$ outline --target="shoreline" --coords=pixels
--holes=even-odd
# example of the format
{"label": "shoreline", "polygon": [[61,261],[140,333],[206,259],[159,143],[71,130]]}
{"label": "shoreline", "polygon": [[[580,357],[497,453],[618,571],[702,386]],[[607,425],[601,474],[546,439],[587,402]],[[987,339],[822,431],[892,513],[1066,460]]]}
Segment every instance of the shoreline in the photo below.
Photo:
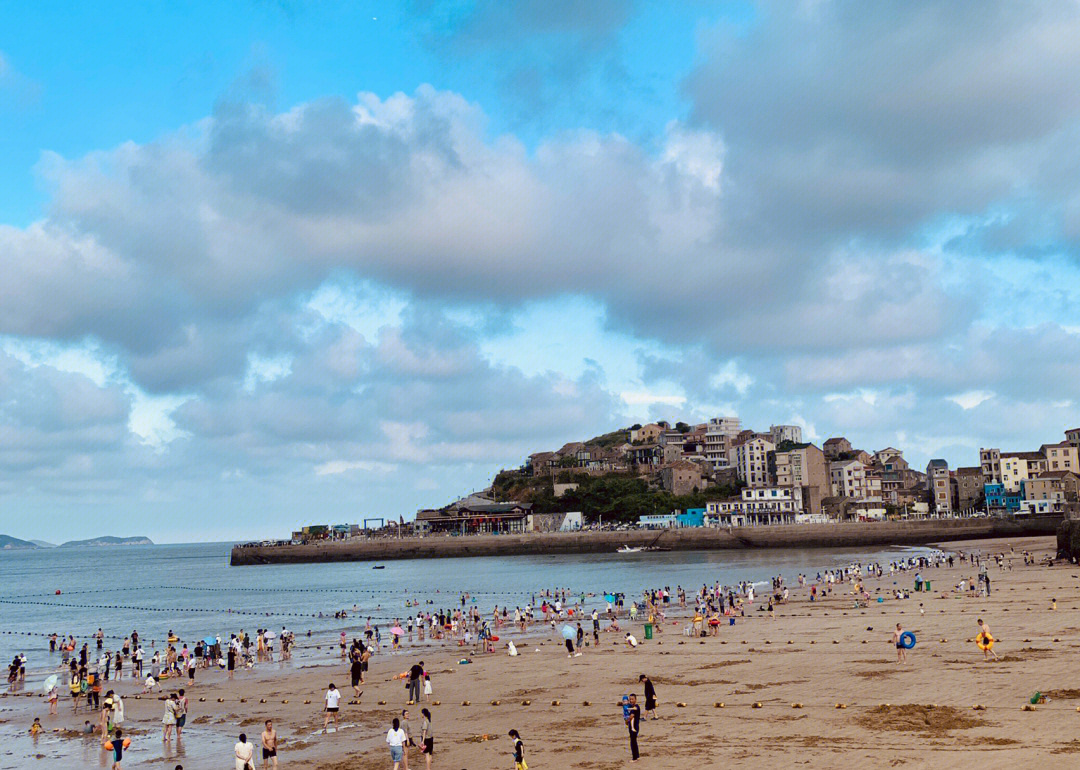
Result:
{"label": "shoreline", "polygon": [[[829,762],[843,751],[846,761],[869,766],[889,766],[900,755],[910,767],[1014,767],[1022,761],[1065,762],[1059,755],[1080,752],[1080,742],[1071,738],[1080,690],[1070,665],[1076,610],[1074,566],[1024,566],[1020,552],[1053,553],[1054,541],[1049,538],[942,543],[942,549],[1004,553],[1009,570],[991,566],[994,590],[989,598],[957,593],[951,587],[979,569],[966,561],[925,571],[937,590],[898,600],[891,595],[897,586],[911,588],[912,571],[867,580],[867,591],[883,600],[854,608],[850,584],[840,584],[810,603],[804,590],[793,590],[790,603],[778,606],[775,619],[755,609],[714,636],[697,640],[682,633],[688,611],[671,610],[664,632],[645,640],[640,622],[626,625],[642,640],[639,650],[628,650],[618,634],[606,634],[580,658],[567,659],[557,632],[539,628],[525,639],[509,628],[502,635],[519,641],[520,656],[473,654],[473,666],[457,663],[466,651],[450,641],[407,651],[405,656],[375,655],[361,702],[354,703],[347,685],[347,667],[328,649],[325,666],[284,669],[264,664],[230,682],[219,672],[201,673],[192,694],[192,727],[183,747],[160,740],[160,696],[134,698],[135,682],[125,688],[134,764],[140,766],[183,758],[184,770],[210,770],[224,765],[237,732],[273,717],[283,740],[283,764],[299,770],[371,770],[387,767],[384,735],[389,720],[408,704],[398,674],[411,659],[422,658],[433,675],[436,734],[436,767],[497,766],[505,758],[507,729],[519,729],[535,766],[609,770],[624,766],[628,757],[619,703],[622,693],[639,692],[638,674],[648,673],[659,689],[660,721],[643,723],[641,744],[649,766],[669,770],[721,754],[730,767]],[[103,760],[98,739],[72,735],[84,718],[61,706],[61,716],[47,719],[42,741],[32,744],[25,732],[30,716],[44,714],[44,700],[34,697],[0,699],[8,767],[33,767],[41,760],[92,765]],[[320,703],[327,681],[336,681],[345,696],[342,733],[321,734]],[[991,622],[1003,660],[986,664],[971,639],[976,616]],[[889,629],[900,620],[920,641],[906,665],[896,665]],[[1035,688],[1051,694],[1031,715],[1021,709]],[[1054,595],[1062,602],[1057,612],[1047,606]],[[416,707],[411,710],[414,734],[419,723]]]}
{"label": "shoreline", "polygon": [[528,555],[610,553],[621,547],[653,547],[674,550],[724,550],[754,548],[824,548],[890,545],[925,545],[943,541],[1028,537],[1054,535],[1062,519],[1061,514],[1021,518],[1003,517],[780,525],[734,528],[693,528],[654,530],[598,531],[544,533],[359,539],[291,545],[233,545],[230,555],[230,566],[358,561]]}

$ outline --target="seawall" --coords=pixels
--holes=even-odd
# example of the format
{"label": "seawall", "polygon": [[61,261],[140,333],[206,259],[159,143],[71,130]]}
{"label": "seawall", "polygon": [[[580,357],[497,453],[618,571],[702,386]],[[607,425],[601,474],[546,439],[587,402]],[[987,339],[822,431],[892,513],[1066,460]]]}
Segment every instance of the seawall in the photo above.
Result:
{"label": "seawall", "polygon": [[1018,518],[1006,517],[784,525],[723,529],[697,528],[662,530],[597,531],[511,535],[443,536],[359,539],[298,545],[234,546],[231,553],[232,566],[345,561],[381,561],[398,559],[549,554],[610,553],[623,546],[638,547],[654,546],[674,550],[712,550],[749,548],[850,547],[888,545],[916,545],[951,540],[1002,537],[1016,537],[1055,534],[1062,519],[1060,515]]}

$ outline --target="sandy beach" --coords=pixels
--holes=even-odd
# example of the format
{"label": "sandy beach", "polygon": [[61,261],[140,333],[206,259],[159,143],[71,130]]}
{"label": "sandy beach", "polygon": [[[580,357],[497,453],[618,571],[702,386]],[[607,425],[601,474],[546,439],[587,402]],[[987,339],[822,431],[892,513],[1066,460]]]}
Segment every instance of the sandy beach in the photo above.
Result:
{"label": "sandy beach", "polygon": [[[669,617],[663,632],[646,642],[640,621],[632,626],[642,646],[628,650],[620,633],[601,633],[601,643],[570,659],[558,638],[548,633],[519,643],[520,655],[472,654],[469,666],[457,663],[466,654],[454,644],[428,646],[422,653],[374,657],[360,704],[354,704],[345,662],[296,669],[267,663],[228,682],[222,672],[202,672],[187,694],[191,700],[190,727],[182,741],[163,750],[160,725],[163,706],[157,695],[137,697],[139,682],[121,682],[133,747],[123,765],[172,768],[177,761],[187,770],[232,767],[232,745],[242,729],[257,741],[263,718],[273,718],[283,742],[279,761],[282,768],[360,769],[392,767],[384,740],[391,719],[405,707],[406,689],[397,675],[422,656],[434,686],[435,768],[512,768],[508,730],[516,727],[525,743],[529,767],[602,770],[631,764],[619,700],[624,693],[641,693],[638,674],[649,674],[659,694],[658,720],[641,723],[641,766],[668,769],[696,766],[760,767],[768,763],[817,766],[842,760],[845,765],[906,768],[1009,767],[1038,760],[1046,767],[1071,767],[1080,748],[1080,674],[1075,665],[1080,629],[1080,568],[1074,565],[1024,566],[1022,550],[1041,557],[1054,551],[1052,537],[942,544],[943,549],[1005,554],[1011,571],[991,565],[992,594],[985,598],[942,593],[979,571],[968,563],[926,570],[934,589],[900,601],[890,596],[896,586],[911,590],[914,571],[865,581],[871,605],[856,609],[846,584],[814,604],[793,584],[789,603],[777,607],[774,619],[757,610],[704,640],[683,636],[686,617]],[[0,698],[0,728],[16,739],[0,752],[0,768],[38,766],[24,759],[30,721],[40,715],[46,730],[37,742],[43,757],[77,757],[83,766],[107,766],[98,740],[68,733],[97,718],[85,710],[72,716],[70,700],[61,697],[59,717],[48,717],[42,696]],[[342,729],[322,735],[322,695],[331,680],[343,692]],[[1001,660],[987,663],[974,643],[978,616],[990,623]],[[890,634],[898,621],[919,638],[905,665],[898,665]],[[419,738],[421,704],[410,707],[412,735]],[[1050,697],[1031,711],[1022,710],[1036,690]],[[414,747],[408,766],[422,769],[424,759]],[[660,573],[652,583],[668,583]]]}

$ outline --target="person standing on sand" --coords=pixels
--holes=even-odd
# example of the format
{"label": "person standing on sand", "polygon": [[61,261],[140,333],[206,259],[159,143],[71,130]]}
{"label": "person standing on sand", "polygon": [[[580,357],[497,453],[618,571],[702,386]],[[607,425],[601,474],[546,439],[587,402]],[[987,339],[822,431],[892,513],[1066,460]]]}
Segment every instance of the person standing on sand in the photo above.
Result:
{"label": "person standing on sand", "polygon": [[324,697],[325,702],[324,725],[323,732],[327,731],[329,722],[332,718],[335,724],[335,730],[338,730],[338,718],[339,704],[341,696],[334,684],[330,683],[327,691]]}
{"label": "person standing on sand", "polygon": [[644,673],[639,676],[639,683],[643,683],[645,700],[644,709],[644,715],[646,719],[657,719],[656,711],[657,703],[656,692],[653,683]]}
{"label": "person standing on sand", "polygon": [[636,694],[630,694],[628,700],[628,704],[625,720],[629,733],[629,738],[632,761],[637,761],[639,758],[638,737],[641,714],[641,707],[637,703]]}
{"label": "person standing on sand", "polygon": [[424,662],[420,661],[409,669],[408,690],[408,703],[411,704],[419,703],[421,696],[421,684],[424,673]]}
{"label": "person standing on sand", "polygon": [[897,663],[898,665],[906,662],[906,649],[902,643],[901,638],[904,632],[900,623],[896,623],[896,628],[892,636],[892,641],[895,647],[897,654]]}
{"label": "person standing on sand", "polygon": [[254,758],[254,745],[247,741],[247,734],[241,733],[237,742],[234,746],[235,770],[255,770]]}
{"label": "person standing on sand", "polygon": [[524,746],[517,729],[510,729],[508,734],[513,743],[513,757],[515,770],[529,770],[524,757]]}
{"label": "person standing on sand", "polygon": [[268,770],[272,767],[276,769],[278,765],[277,754],[277,736],[271,720],[266,720],[264,730],[261,735],[263,769]]}
{"label": "person standing on sand", "polygon": [[433,728],[431,724],[431,712],[426,708],[422,708],[421,712],[423,719],[421,727],[421,752],[424,756],[426,761],[426,770],[430,770],[433,752],[434,736]]}
{"label": "person standing on sand", "polygon": [[400,723],[398,718],[394,718],[391,727],[388,731],[386,738],[393,764],[393,770],[399,770],[404,754],[404,743],[406,739],[405,733],[400,727]]}

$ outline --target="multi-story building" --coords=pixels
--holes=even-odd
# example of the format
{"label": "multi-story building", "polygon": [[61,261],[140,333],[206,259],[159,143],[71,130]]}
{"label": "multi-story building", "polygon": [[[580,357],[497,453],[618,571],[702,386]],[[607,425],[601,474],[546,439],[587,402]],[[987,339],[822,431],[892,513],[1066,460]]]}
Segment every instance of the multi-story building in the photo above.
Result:
{"label": "multi-story building", "polygon": [[1024,486],[1024,500],[1055,500],[1063,502],[1077,502],[1080,497],[1080,476],[1070,471],[1059,470],[1043,472],[1033,479],[1028,480]]}
{"label": "multi-story building", "polygon": [[762,487],[742,489],[740,499],[707,502],[706,512],[706,526],[742,526],[766,524],[794,523],[803,511],[802,489],[798,487],[790,488]]}
{"label": "multi-story building", "polygon": [[843,497],[855,500],[881,503],[881,479],[879,474],[869,472],[868,466],[859,460],[851,460],[838,460],[830,463],[830,483],[832,495],[836,497]]}
{"label": "multi-story building", "polygon": [[768,460],[768,455],[775,450],[775,445],[767,439],[761,436],[755,436],[736,446],[734,452],[734,463],[738,477],[749,487],[764,487],[769,485]]}
{"label": "multi-story building", "polygon": [[953,477],[957,487],[957,510],[965,511],[981,507],[984,501],[984,485],[981,467],[958,467]]}
{"label": "multi-story building", "polygon": [[984,492],[987,508],[994,510],[1018,511],[1024,495],[1024,487],[1026,483],[1022,481],[1020,491],[1008,491],[1004,484],[998,481],[989,483],[984,486]]}
{"label": "multi-story building", "polygon": [[939,513],[950,513],[954,511],[951,475],[947,463],[944,459],[931,459],[926,470],[928,489],[930,493],[932,507]]}
{"label": "multi-story building", "polygon": [[1069,429],[1065,431],[1066,441],[1074,446],[1080,447],[1080,428],[1076,428],[1074,429]]}
{"label": "multi-story building", "polygon": [[630,430],[630,441],[635,444],[646,443],[654,443],[658,441],[660,436],[667,428],[666,424],[651,423]]}
{"label": "multi-story building", "polygon": [[1039,448],[1044,457],[1047,464],[1045,470],[1050,472],[1059,471],[1065,471],[1080,472],[1080,449],[1067,441],[1063,441],[1055,444],[1044,444]]}
{"label": "multi-story building", "polygon": [[1001,478],[1000,455],[1001,457],[1000,449],[996,448],[980,448],[980,464],[984,485],[993,483],[1000,482]]}
{"label": "multi-story building", "polygon": [[774,445],[779,445],[784,442],[791,442],[797,444],[802,444],[802,427],[794,425],[774,425],[770,427],[770,439]]}
{"label": "multi-story building", "polygon": [[825,441],[822,448],[825,458],[831,461],[838,459],[841,455],[852,451],[852,445],[846,438],[840,437],[832,437]]}
{"label": "multi-story building", "polygon": [[828,466],[825,460],[822,450],[812,444],[799,444],[791,450],[774,452],[771,457],[770,472],[776,487],[798,487],[803,489],[805,502],[810,513],[819,514],[821,499],[830,495],[831,491]]}
{"label": "multi-story building", "polygon": [[714,470],[721,470],[733,466],[732,447],[732,439],[741,431],[741,424],[738,417],[717,417],[709,420],[706,424],[704,436],[704,452],[706,460]]}
{"label": "multi-story building", "polygon": [[1047,470],[1045,456],[1040,452],[1004,452],[1000,454],[1001,473],[1000,480],[1009,492],[1019,492],[1022,484],[1028,480]]}
{"label": "multi-story building", "polygon": [[662,487],[676,496],[688,495],[699,490],[703,487],[701,469],[697,464],[684,460],[679,460],[662,468],[660,474]]}

